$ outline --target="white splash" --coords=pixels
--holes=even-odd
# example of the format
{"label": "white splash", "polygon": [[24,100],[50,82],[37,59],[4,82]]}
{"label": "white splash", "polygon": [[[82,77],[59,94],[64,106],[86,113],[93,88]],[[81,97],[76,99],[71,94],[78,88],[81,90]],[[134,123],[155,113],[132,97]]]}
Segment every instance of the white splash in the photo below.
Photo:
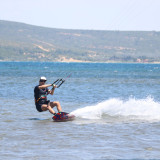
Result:
{"label": "white splash", "polygon": [[117,116],[131,117],[132,116],[138,119],[151,120],[160,120],[160,104],[159,102],[155,102],[153,98],[149,97],[145,98],[147,99],[141,99],[129,98],[129,99],[125,101],[120,99],[114,98],[107,100],[92,106],[87,106],[83,108],[78,109],[72,112],[76,117],[78,117],[90,119],[101,119],[102,117],[102,115]]}

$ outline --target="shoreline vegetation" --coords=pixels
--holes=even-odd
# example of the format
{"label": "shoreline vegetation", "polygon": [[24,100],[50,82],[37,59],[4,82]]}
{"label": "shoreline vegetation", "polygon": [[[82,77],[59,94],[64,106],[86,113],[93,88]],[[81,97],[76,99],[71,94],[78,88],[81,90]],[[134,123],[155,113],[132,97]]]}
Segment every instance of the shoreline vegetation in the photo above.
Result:
{"label": "shoreline vegetation", "polygon": [[17,22],[13,22],[0,20],[0,62],[9,61],[17,61],[28,62],[32,61],[39,62],[56,62],[95,63],[149,63],[160,64],[160,32],[154,31],[109,31],[87,30],[60,29],[35,26]]}
{"label": "shoreline vegetation", "polygon": [[[87,61],[89,62],[85,61],[41,61],[39,62],[42,63],[46,63],[44,62],[53,63],[97,63],[101,64],[99,63],[114,64],[160,64],[160,62],[115,62],[117,61],[109,62],[110,61],[106,62],[91,62]],[[2,62],[7,63],[12,63],[13,62],[17,63],[21,62],[19,63],[23,62],[21,63],[25,62],[28,63],[26,62],[31,63],[29,62],[34,63],[36,63],[40,61],[5,61],[0,60],[0,63],[4,63]]]}

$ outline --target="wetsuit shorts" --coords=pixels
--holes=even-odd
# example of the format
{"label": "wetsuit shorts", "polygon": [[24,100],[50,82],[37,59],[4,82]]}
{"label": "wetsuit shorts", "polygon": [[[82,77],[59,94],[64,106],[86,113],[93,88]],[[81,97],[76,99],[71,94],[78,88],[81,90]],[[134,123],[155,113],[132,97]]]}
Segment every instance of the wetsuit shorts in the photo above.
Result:
{"label": "wetsuit shorts", "polygon": [[42,108],[40,107],[44,104],[47,104],[51,101],[46,101],[46,102],[42,104],[36,103],[36,107],[37,111],[42,112],[43,112]]}

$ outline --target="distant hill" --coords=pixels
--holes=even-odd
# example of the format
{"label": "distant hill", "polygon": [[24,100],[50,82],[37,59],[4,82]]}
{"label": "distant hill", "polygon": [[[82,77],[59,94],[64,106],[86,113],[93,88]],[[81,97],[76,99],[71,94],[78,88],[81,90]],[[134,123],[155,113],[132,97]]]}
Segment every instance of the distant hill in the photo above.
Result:
{"label": "distant hill", "polygon": [[35,26],[22,23],[15,22],[5,21],[0,20],[0,61],[58,61],[93,62],[155,62],[160,62],[160,32],[150,31],[107,31],[85,30],[58,29]]}

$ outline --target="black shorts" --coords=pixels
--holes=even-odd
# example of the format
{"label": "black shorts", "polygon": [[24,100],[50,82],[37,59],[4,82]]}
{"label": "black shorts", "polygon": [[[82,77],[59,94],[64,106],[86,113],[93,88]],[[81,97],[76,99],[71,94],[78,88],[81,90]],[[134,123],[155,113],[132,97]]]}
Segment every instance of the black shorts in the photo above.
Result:
{"label": "black shorts", "polygon": [[41,106],[44,104],[38,104],[37,102],[36,107],[37,111],[42,112],[43,110],[42,111]]}
{"label": "black shorts", "polygon": [[36,103],[36,107],[37,111],[42,112],[43,112],[42,108],[40,107],[44,104],[47,104],[51,101],[47,101],[42,104]]}

